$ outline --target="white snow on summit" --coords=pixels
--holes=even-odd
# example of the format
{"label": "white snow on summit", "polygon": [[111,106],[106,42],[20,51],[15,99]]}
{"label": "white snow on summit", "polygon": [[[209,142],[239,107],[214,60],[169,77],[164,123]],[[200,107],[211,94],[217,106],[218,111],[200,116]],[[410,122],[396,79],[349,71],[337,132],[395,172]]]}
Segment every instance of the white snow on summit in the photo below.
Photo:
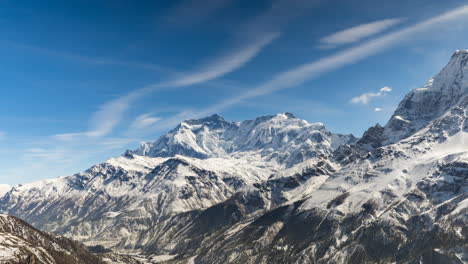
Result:
{"label": "white snow on summit", "polygon": [[468,50],[457,50],[451,58],[447,66],[445,66],[441,72],[431,79],[421,88],[415,89],[408,94],[401,102],[388,123],[385,127],[384,135],[387,139],[386,144],[394,143],[416,132],[429,122],[441,116],[452,107],[465,100],[468,96]]}
{"label": "white snow on summit", "polygon": [[134,153],[143,156],[164,157],[173,156],[177,154],[203,159],[216,157],[220,158],[229,156],[236,157],[256,156],[261,160],[272,161],[284,166],[289,167],[313,157],[329,154],[340,145],[352,143],[356,140],[352,135],[346,136],[332,133],[326,129],[322,123],[312,123],[297,118],[289,113],[278,114],[278,115],[261,117],[251,120],[240,122],[228,122],[218,115],[196,120],[188,120],[183,122],[173,130],[156,141],[142,144]]}

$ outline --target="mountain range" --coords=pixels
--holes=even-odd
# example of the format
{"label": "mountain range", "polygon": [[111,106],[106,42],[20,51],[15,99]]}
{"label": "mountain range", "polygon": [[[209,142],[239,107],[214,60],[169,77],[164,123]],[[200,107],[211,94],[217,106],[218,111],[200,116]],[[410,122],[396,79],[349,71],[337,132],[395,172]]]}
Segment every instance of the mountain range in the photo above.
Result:
{"label": "mountain range", "polygon": [[[289,113],[261,117],[243,122],[230,122],[217,115],[183,122],[156,141],[144,143],[139,147],[74,175],[14,186],[0,197],[0,213],[16,216],[0,218],[23,224],[19,217],[38,229],[78,241],[92,248],[98,247],[133,256],[150,263],[435,263],[468,263],[468,50],[455,51],[446,67],[422,87],[412,90],[401,102],[385,126],[376,125],[368,129],[361,138],[329,132],[322,123],[309,123]],[[0,241],[0,258],[4,246]]]}

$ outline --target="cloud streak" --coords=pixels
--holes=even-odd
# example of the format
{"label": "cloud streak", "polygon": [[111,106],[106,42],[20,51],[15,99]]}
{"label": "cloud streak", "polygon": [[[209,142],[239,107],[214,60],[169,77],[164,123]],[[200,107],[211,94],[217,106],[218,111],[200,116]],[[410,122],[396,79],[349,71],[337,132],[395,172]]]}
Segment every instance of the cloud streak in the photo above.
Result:
{"label": "cloud streak", "polygon": [[320,39],[321,47],[324,48],[333,48],[341,45],[353,43],[365,38],[379,33],[391,27],[401,23],[404,20],[399,18],[395,18],[393,19],[387,19],[376,21],[369,23],[363,24],[346,29],[335,33]]}
{"label": "cloud streak", "polygon": [[135,120],[131,126],[132,128],[139,129],[143,129],[151,126],[158,122],[158,121],[162,119],[159,117],[154,117],[149,114],[143,114],[139,116],[138,116]]}
{"label": "cloud streak", "polygon": [[133,102],[145,94],[152,89],[152,85],[138,90],[131,93],[108,102],[101,106],[100,109],[93,114],[90,121],[90,129],[84,132],[59,134],[53,135],[53,138],[63,141],[70,141],[75,139],[79,137],[100,137],[106,135],[111,132],[114,127],[118,124],[121,119],[123,114],[130,106]]}

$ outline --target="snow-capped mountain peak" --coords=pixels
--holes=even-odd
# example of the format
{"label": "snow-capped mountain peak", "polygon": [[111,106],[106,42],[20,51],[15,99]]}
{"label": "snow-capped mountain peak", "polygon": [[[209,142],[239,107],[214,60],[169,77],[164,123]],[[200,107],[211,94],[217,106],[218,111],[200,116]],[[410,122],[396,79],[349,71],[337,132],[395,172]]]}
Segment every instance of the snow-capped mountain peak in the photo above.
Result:
{"label": "snow-capped mountain peak", "polygon": [[209,117],[184,121],[174,129],[154,142],[144,143],[132,153],[144,156],[159,157],[167,157],[178,155],[205,159],[240,155],[255,155],[267,160],[274,160],[280,164],[290,166],[313,156],[330,154],[332,150],[342,144],[352,143],[356,139],[352,136],[333,135],[322,123],[310,123],[296,117],[290,113],[283,113],[275,115],[258,117],[257,119],[240,122],[230,122],[225,120],[217,114]]}
{"label": "snow-capped mountain peak", "polygon": [[457,50],[452,56],[448,64],[443,68],[441,72],[428,81],[423,87],[415,89],[408,94],[401,102],[388,123],[385,127],[384,136],[384,144],[388,144],[396,142],[414,133],[445,113],[450,109],[461,104],[462,108],[466,106],[468,94],[468,50]]}

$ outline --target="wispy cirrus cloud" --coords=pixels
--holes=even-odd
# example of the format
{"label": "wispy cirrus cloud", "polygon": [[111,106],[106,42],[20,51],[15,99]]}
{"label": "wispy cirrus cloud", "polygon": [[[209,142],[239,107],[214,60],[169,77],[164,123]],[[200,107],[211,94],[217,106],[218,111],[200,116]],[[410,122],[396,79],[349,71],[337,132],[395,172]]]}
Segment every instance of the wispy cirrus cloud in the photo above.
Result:
{"label": "wispy cirrus cloud", "polygon": [[318,60],[307,63],[285,72],[280,73],[270,80],[252,89],[248,90],[243,94],[226,99],[215,105],[201,112],[216,112],[248,99],[285,89],[295,87],[305,82],[316,78],[326,73],[357,62],[391,47],[399,43],[403,40],[413,37],[417,34],[422,33],[449,22],[462,19],[467,19],[468,11],[468,4],[451,10],[439,15],[435,16],[424,21],[366,42],[356,47],[349,48]]}
{"label": "wispy cirrus cloud", "polygon": [[387,86],[380,89],[379,92],[371,92],[362,94],[358,96],[354,97],[350,100],[352,103],[359,104],[367,104],[374,98],[383,96],[387,93],[392,91],[392,88]]}
{"label": "wispy cirrus cloud", "polygon": [[[245,65],[258,55],[265,47],[269,45],[280,36],[282,28],[287,25],[290,20],[302,14],[308,9],[320,1],[300,0],[277,0],[272,2],[270,7],[266,11],[252,19],[242,24],[233,35],[233,42],[242,44],[228,52],[211,60],[198,70],[177,74],[172,79],[151,85],[114,100],[103,105],[100,110],[93,115],[92,120],[95,120],[94,124],[100,124],[84,134],[101,136],[110,132],[120,121],[124,112],[140,97],[144,94],[162,89],[185,87],[214,80],[222,77],[240,68]],[[73,133],[65,135],[84,135],[81,133]],[[211,0],[205,0],[212,4]]]}
{"label": "wispy cirrus cloud", "polygon": [[381,108],[374,108],[375,113],[376,112],[380,112],[384,110]]}
{"label": "wispy cirrus cloud", "polygon": [[128,109],[133,102],[143,95],[150,89],[153,87],[149,86],[139,90],[137,90],[131,93],[108,102],[100,106],[99,110],[94,113],[93,114],[90,121],[90,127],[88,131],[81,132],[69,133],[58,134],[51,136],[55,139],[65,141],[70,141],[75,139],[79,137],[100,137],[106,135],[112,131],[112,130],[118,123],[122,117],[123,113]]}
{"label": "wispy cirrus cloud", "polygon": [[158,122],[158,121],[162,119],[159,117],[151,116],[151,114],[147,113],[148,114],[143,114],[138,116],[132,124],[131,127],[137,129],[143,129],[151,126]]}
{"label": "wispy cirrus cloud", "polygon": [[206,82],[220,78],[240,68],[249,62],[254,58],[267,46],[280,36],[280,29],[286,25],[290,20],[298,16],[319,1],[301,0],[275,0],[271,5],[264,13],[247,22],[242,24],[238,31],[234,33],[234,42],[242,42],[241,46],[237,47],[205,64],[201,69],[183,73],[178,73],[169,80],[153,84],[106,103],[100,107],[100,110],[93,114],[91,120],[92,125],[89,131],[80,133],[69,133],[53,136],[60,139],[69,140],[81,136],[102,136],[109,133],[120,121],[126,110],[137,100],[145,94],[163,89],[184,87]]}
{"label": "wispy cirrus cloud", "polygon": [[61,140],[72,140],[78,137],[86,136],[89,137],[98,137],[106,135],[111,132],[114,127],[119,123],[122,118],[124,113],[129,109],[134,102],[146,94],[152,92],[163,89],[172,88],[178,88],[206,82],[219,78],[229,73],[234,71],[243,66],[255,57],[266,46],[280,35],[276,33],[274,34],[268,34],[245,46],[214,59],[200,70],[179,74],[174,79],[160,83],[156,83],[134,91],[128,94],[110,101],[100,106],[99,110],[92,114],[90,122],[90,129],[84,132],[57,134],[52,137]]}
{"label": "wispy cirrus cloud", "polygon": [[391,19],[386,19],[363,24],[358,25],[329,35],[320,39],[320,48],[333,48],[337,47],[341,45],[353,43],[359,41],[363,39],[379,33],[391,27],[401,23],[405,19],[397,18]]}
{"label": "wispy cirrus cloud", "polygon": [[[198,110],[187,110],[161,121],[158,129],[169,127],[187,118],[196,118],[219,112],[227,108],[253,98],[289,88],[295,87],[306,82],[314,79],[326,73],[357,62],[391,47],[417,34],[433,29],[446,23],[468,18],[468,5],[464,5],[428,19],[424,21],[366,42],[356,47],[349,48],[318,60],[307,63],[285,72],[280,73],[270,80],[239,95],[228,98],[210,107]],[[390,91],[391,87],[385,87],[381,89],[380,93],[385,93]]]}

